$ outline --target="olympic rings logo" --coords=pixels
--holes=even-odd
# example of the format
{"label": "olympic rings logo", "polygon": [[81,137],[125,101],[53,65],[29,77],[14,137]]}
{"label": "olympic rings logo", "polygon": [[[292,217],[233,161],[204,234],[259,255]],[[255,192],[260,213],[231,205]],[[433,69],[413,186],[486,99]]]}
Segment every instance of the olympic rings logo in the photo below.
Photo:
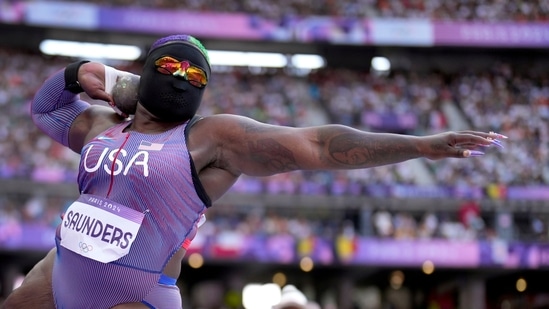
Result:
{"label": "olympic rings logo", "polygon": [[87,243],[80,242],[79,245],[80,250],[85,253],[87,253],[91,251],[93,251],[93,246],[91,245],[85,244]]}

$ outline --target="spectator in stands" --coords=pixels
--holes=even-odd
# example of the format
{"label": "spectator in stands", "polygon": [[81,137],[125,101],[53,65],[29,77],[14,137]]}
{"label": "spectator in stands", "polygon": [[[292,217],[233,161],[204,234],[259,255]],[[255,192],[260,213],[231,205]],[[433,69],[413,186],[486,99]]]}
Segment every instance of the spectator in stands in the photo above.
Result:
{"label": "spectator in stands", "polygon": [[[109,91],[120,72],[100,63],[79,61],[53,74],[40,88],[31,105],[33,119],[38,127],[53,139],[81,155],[79,178],[80,198],[67,209],[56,236],[56,246],[4,303],[7,308],[27,308],[48,305],[54,302],[44,302],[52,293],[56,306],[72,308],[121,308],[129,306],[137,308],[182,308],[179,290],[175,283],[180,274],[181,262],[186,251],[185,247],[193,238],[206,210],[232,186],[241,175],[262,176],[300,170],[363,169],[422,157],[433,160],[448,158],[468,158],[484,155],[477,147],[500,146],[500,134],[473,131],[451,132],[422,136],[367,132],[340,125],[329,125],[299,128],[287,126],[268,125],[242,116],[223,114],[204,117],[195,115],[212,76],[207,51],[197,39],[187,35],[172,35],[158,40],[152,45],[144,65],[139,86],[139,101],[133,118],[123,118],[106,106],[92,106],[77,95],[83,91],[92,98],[115,104]],[[95,226],[102,231],[101,237],[97,239]]]}

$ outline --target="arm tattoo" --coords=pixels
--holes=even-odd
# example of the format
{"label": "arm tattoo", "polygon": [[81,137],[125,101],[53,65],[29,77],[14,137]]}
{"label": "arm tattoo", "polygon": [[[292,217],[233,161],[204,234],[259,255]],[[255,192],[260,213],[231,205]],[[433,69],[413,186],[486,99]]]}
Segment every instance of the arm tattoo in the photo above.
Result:
{"label": "arm tattoo", "polygon": [[330,157],[336,162],[351,167],[364,167],[384,165],[404,161],[415,157],[412,145],[400,138],[381,137],[381,139],[373,137],[369,138],[350,133],[336,135],[329,139],[327,144]]}
{"label": "arm tattoo", "polygon": [[[265,138],[263,139],[258,139],[254,141],[248,141],[248,147],[253,161],[267,168],[272,172],[278,173],[297,170],[299,167],[291,150],[285,147],[275,139],[271,138]],[[246,133],[267,133],[271,131],[269,127],[261,126],[245,122],[240,123]]]}
{"label": "arm tattoo", "polygon": [[248,141],[248,147],[253,161],[263,165],[273,172],[285,172],[299,169],[299,167],[292,152],[274,139],[269,138],[267,139],[262,139],[255,141]]}

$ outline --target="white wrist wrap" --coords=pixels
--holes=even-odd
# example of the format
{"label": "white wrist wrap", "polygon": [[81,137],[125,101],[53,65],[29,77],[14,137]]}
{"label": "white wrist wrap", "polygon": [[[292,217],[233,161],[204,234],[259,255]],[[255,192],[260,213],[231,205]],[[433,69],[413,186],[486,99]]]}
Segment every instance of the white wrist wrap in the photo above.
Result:
{"label": "white wrist wrap", "polygon": [[[113,90],[118,80],[119,76],[123,76],[127,72],[119,71],[114,68],[106,65],[104,66],[105,70],[105,90],[108,94],[112,96],[113,92]],[[125,118],[129,116],[124,113],[116,106],[114,102],[109,102],[109,104],[117,114]]]}
{"label": "white wrist wrap", "polygon": [[117,81],[119,75],[124,72],[119,71],[112,67],[106,65],[104,66],[105,70],[105,91],[110,95],[112,95],[112,92],[115,85]]}

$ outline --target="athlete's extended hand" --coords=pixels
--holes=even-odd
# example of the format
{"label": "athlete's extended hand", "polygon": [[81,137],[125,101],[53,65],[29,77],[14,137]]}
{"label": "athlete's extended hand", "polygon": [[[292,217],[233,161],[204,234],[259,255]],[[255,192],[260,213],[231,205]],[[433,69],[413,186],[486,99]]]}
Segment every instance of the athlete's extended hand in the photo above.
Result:
{"label": "athlete's extended hand", "polygon": [[111,95],[106,92],[105,87],[105,68],[103,64],[96,62],[89,62],[80,66],[78,73],[78,81],[83,89],[89,97],[93,99],[102,100],[108,102],[109,104],[113,104],[113,99]]}
{"label": "athlete's extended hand", "polygon": [[446,158],[462,158],[480,156],[484,155],[483,151],[478,149],[493,146],[500,148],[504,148],[500,140],[501,139],[507,139],[507,136],[492,132],[488,133],[473,131],[461,131],[459,132],[447,132],[434,135],[426,136],[420,138],[419,148],[424,157],[432,160],[436,160]]}

